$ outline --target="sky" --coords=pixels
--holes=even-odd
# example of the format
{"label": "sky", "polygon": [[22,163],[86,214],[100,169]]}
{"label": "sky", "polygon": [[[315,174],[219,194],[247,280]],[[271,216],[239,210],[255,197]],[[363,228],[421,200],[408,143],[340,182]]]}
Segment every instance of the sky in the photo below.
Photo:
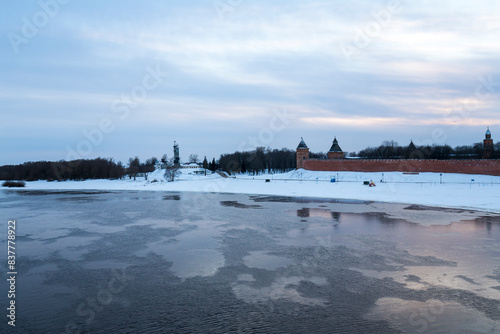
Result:
{"label": "sky", "polygon": [[0,165],[21,163],[28,161],[107,157],[126,163],[130,157],[172,157],[174,140],[180,145],[181,160],[186,161],[190,153],[217,159],[221,154],[254,149],[258,146],[295,149],[302,136],[312,152],[328,151],[335,136],[344,152],[354,152],[392,139],[405,146],[412,140],[417,144],[467,145],[482,141],[488,125],[496,142],[500,137],[500,1],[424,0],[281,1],[263,0],[122,1],[70,0],[4,1],[0,17]]}

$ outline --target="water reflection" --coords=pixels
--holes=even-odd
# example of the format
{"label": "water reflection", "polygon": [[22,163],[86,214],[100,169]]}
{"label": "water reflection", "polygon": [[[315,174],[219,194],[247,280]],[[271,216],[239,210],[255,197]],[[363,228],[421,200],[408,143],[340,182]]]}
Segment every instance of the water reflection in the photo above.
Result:
{"label": "water reflection", "polygon": [[268,253],[264,251],[253,251],[248,255],[243,258],[245,265],[250,268],[259,268],[269,270],[275,270],[278,268],[284,268],[294,263],[293,261],[285,257],[273,255]]}
{"label": "water reflection", "polygon": [[163,196],[163,200],[172,200],[179,201],[181,200],[181,196],[178,194],[174,194],[172,195],[165,195]]}
{"label": "water reflection", "polygon": [[261,205],[257,205],[247,204],[241,203],[237,201],[222,201],[219,203],[223,206],[228,207],[233,207],[242,209],[257,208],[262,208],[262,206]]}
{"label": "water reflection", "polygon": [[304,208],[296,210],[297,217],[306,218],[312,217],[316,217],[323,218],[327,220],[333,220],[333,222],[338,223],[340,222],[341,213],[339,212],[332,211],[325,209],[304,207]]}
{"label": "water reflection", "polygon": [[[500,217],[493,214],[367,202],[323,201],[319,199],[292,199],[285,197],[182,193],[128,192],[45,192],[32,196],[15,192],[2,192],[1,216],[19,216],[19,256],[21,288],[17,297],[20,305],[24,305],[19,331],[25,333],[64,332],[64,326],[71,320],[82,326],[84,332],[119,332],[128,327],[139,333],[172,332],[187,333],[230,332],[295,333],[314,332],[365,333],[424,332],[429,333],[494,332],[499,330],[500,308]],[[121,293],[114,295],[109,305],[100,305],[91,324],[75,311],[82,302],[96,297],[113,276],[113,271],[124,268],[132,279]],[[0,291],[7,291],[6,281],[1,280]],[[0,269],[6,271],[5,263],[0,263]],[[0,248],[7,247],[3,237]]]}
{"label": "water reflection", "polygon": [[341,215],[339,212],[331,212],[331,216],[334,222],[336,222],[340,223],[340,219]]}
{"label": "water reflection", "polygon": [[297,210],[297,216],[300,217],[305,218],[310,217],[310,209],[308,208],[304,208]]}
{"label": "water reflection", "polygon": [[[259,303],[266,302],[269,300],[287,300],[291,302],[309,306],[325,306],[328,301],[327,299],[319,297],[313,298],[303,296],[296,288],[306,281],[318,287],[327,285],[327,282],[325,278],[317,277],[305,278],[307,277],[291,277],[278,277],[268,286],[260,288],[255,288],[253,283],[242,282],[240,281],[236,284],[232,284],[232,290],[237,297],[250,303]],[[252,277],[250,282],[256,281],[253,277]]]}
{"label": "water reflection", "polygon": [[381,298],[376,303],[376,307],[365,317],[369,319],[388,321],[395,328],[410,333],[495,333],[498,329],[498,323],[486,317],[478,311],[470,309],[456,302],[444,302],[439,300],[431,299],[423,302],[417,301],[411,301],[394,298]]}

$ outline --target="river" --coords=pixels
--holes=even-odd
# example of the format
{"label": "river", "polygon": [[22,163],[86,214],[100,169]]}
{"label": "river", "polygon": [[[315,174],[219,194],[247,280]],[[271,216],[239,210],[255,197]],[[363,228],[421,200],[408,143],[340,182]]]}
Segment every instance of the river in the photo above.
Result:
{"label": "river", "polygon": [[[0,291],[3,313],[0,331],[16,333],[460,333],[500,333],[500,215],[491,213],[374,202],[211,193],[128,191],[27,191],[1,190],[0,195],[0,216],[4,222],[0,234],[0,248],[2,252]],[[8,326],[7,239],[7,221],[16,219],[16,327]]]}

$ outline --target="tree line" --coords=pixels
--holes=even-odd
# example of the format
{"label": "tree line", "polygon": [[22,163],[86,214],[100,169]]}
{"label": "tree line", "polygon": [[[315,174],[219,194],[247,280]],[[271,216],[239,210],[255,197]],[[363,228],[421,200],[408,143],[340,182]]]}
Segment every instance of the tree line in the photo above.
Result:
{"label": "tree line", "polygon": [[273,149],[261,147],[258,147],[254,150],[250,151],[238,152],[239,151],[229,154],[223,154],[220,156],[219,163],[220,168],[230,174],[239,173],[243,173],[260,174],[265,172],[272,173],[286,172],[296,168],[296,163],[295,150],[291,150],[286,148],[278,149]]}
{"label": "tree line", "polygon": [[[55,162],[46,161],[28,162],[17,165],[8,165],[0,166],[0,180],[5,180],[9,181],[16,180],[33,181],[40,180],[57,181],[71,180],[106,179],[120,179],[126,177],[135,178],[139,175],[144,175],[147,179],[147,174],[155,170],[155,166],[157,162],[168,165],[173,165],[173,159],[168,160],[165,154],[160,161],[154,157],[141,162],[139,157],[130,158],[126,167],[120,162],[116,162],[111,158],[82,159],[69,161],[62,160]],[[205,157],[203,164],[204,168],[214,171],[219,167],[214,158],[210,163]]]}
{"label": "tree line", "polygon": [[18,165],[10,165],[0,166],[0,180],[23,180],[27,181],[46,180],[75,180],[98,179],[115,179],[123,177],[125,169],[121,162],[115,163],[113,159],[97,158],[98,159],[87,160],[83,159],[70,161],[64,161],[52,162],[46,161],[28,162]]}
{"label": "tree line", "polygon": [[[390,141],[384,141],[379,147],[369,147],[357,152],[350,153],[348,157],[357,157],[367,159],[437,159],[441,160],[452,159],[481,159],[483,156],[483,142],[475,143],[471,145],[457,146],[453,148],[448,145],[422,145],[418,146],[411,143],[407,146],[401,146],[396,142],[392,140]],[[497,142],[494,146],[494,153],[493,158],[500,158],[500,142]]]}

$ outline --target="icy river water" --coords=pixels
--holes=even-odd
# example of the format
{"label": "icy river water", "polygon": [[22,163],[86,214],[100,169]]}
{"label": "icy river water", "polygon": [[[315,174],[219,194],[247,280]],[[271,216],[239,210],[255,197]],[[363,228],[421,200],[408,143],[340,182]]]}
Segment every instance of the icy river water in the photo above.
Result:
{"label": "icy river water", "polygon": [[[446,333],[500,333],[500,216],[488,213],[384,203],[225,194],[151,192],[53,191],[19,191],[1,190],[0,195],[0,216],[3,221],[0,236],[1,261],[0,268],[1,333]],[[9,219],[16,219],[16,327],[8,326],[7,223]]]}

